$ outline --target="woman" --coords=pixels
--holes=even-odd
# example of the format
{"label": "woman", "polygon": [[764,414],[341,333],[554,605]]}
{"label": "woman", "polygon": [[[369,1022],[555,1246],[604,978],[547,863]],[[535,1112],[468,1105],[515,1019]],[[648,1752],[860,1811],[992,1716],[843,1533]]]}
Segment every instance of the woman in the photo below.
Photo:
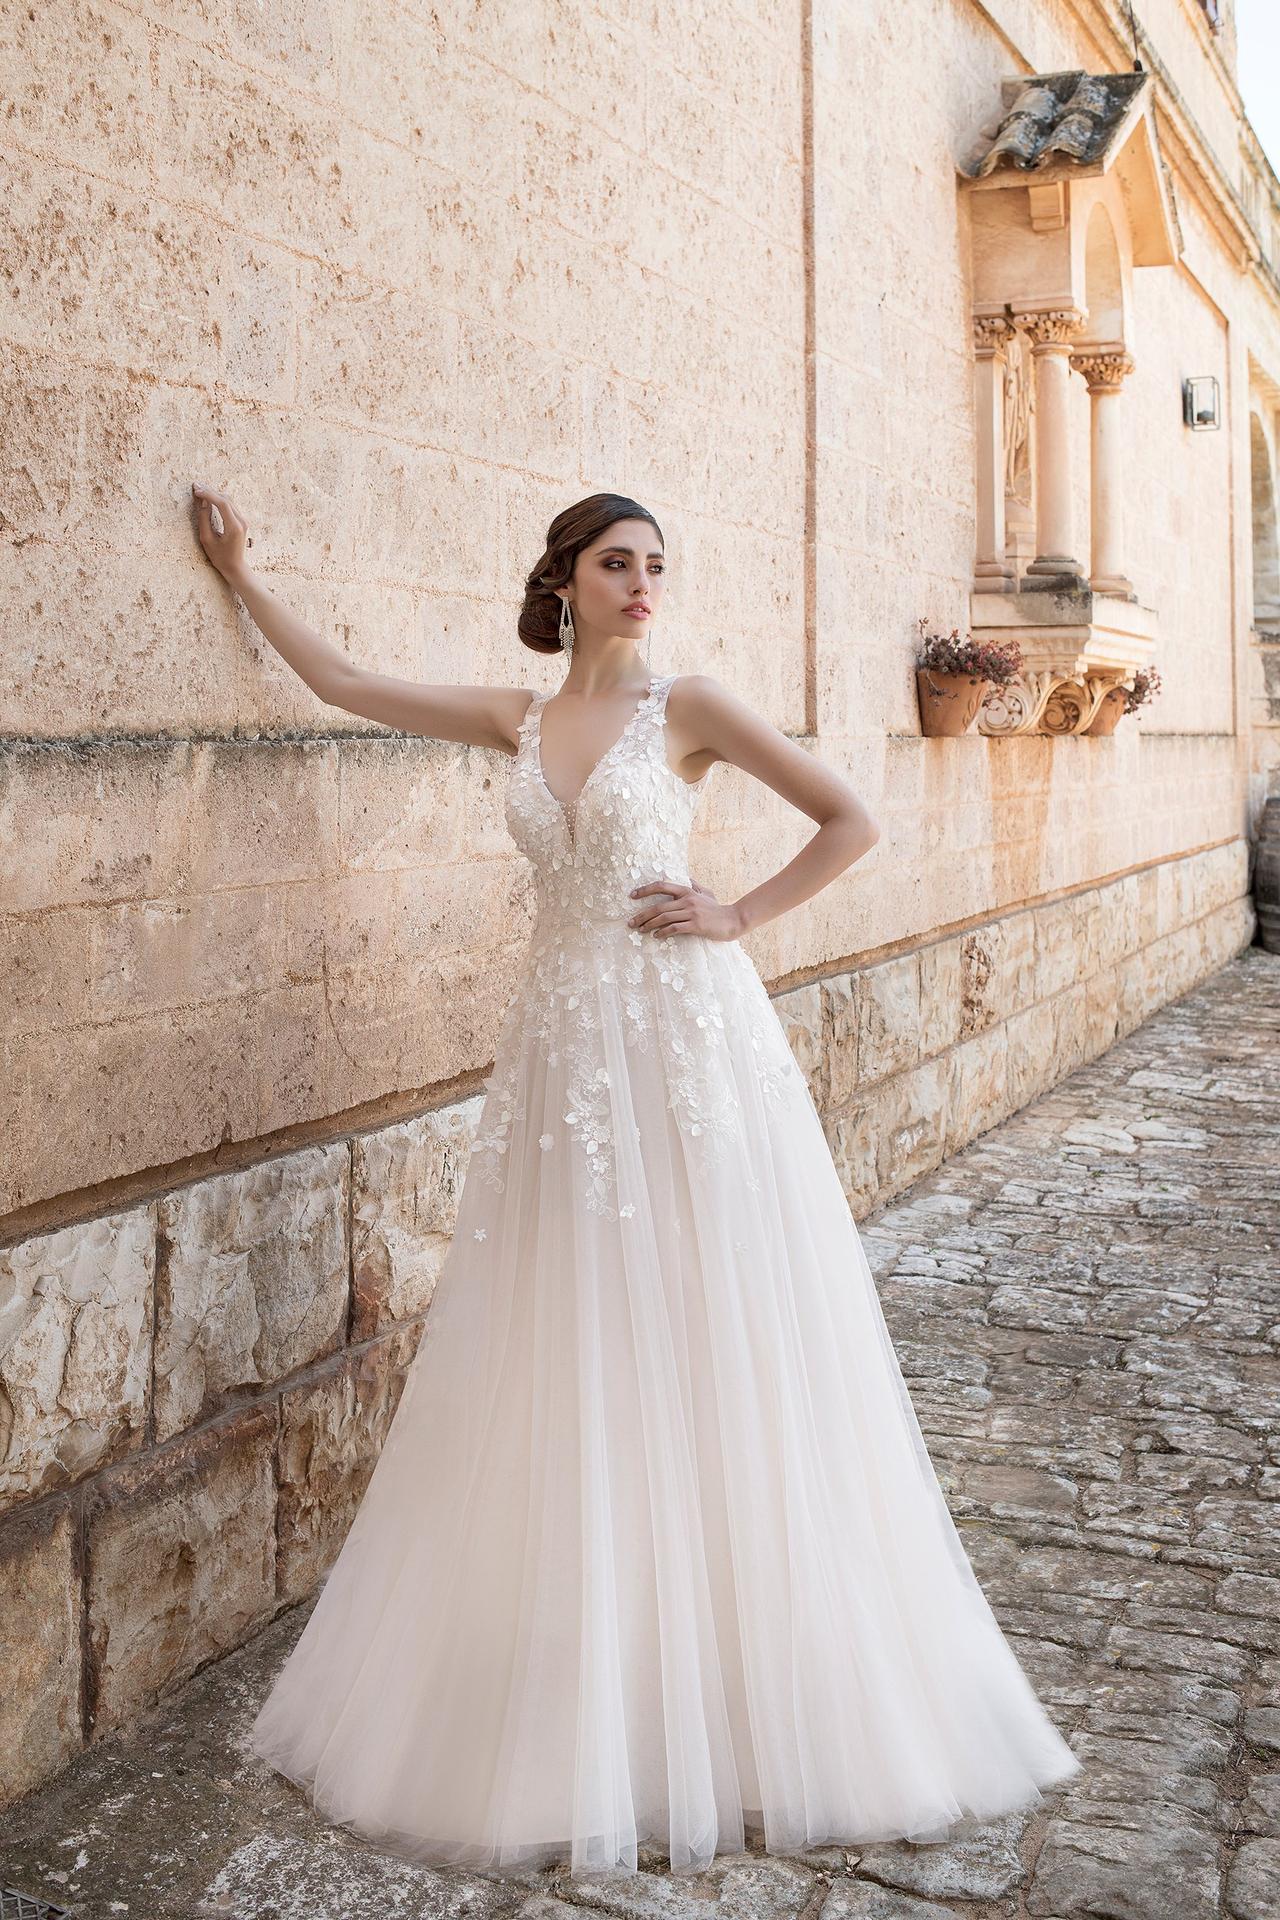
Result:
{"label": "woman", "polygon": [[[519,1872],[555,1861],[578,1873],[634,1873],[642,1842],[692,1872],[760,1827],[769,1852],[895,1837],[939,1839],[958,1821],[1032,1805],[1079,1766],[1043,1710],[977,1584],[933,1471],[815,1106],[740,934],[812,895],[876,843],[878,829],[848,786],[707,675],[652,674],[640,656],[667,587],[663,540],[652,514],[625,496],[598,493],[557,515],[526,588],[518,633],[534,652],[564,651],[569,665],[559,692],[421,685],[360,670],[282,607],[245,566],[245,522],[225,497],[198,487],[200,542],[275,646],[323,701],[394,726],[509,753],[506,823],[533,868],[537,907],[527,965],[505,1010],[448,1256],[404,1391],[360,1509],[301,1636],[252,1726],[253,1750],[303,1787],[329,1818],[421,1861]],[[703,784],[718,760],[742,767],[819,823],[797,857],[736,901],[723,904],[688,874],[687,840]]]}

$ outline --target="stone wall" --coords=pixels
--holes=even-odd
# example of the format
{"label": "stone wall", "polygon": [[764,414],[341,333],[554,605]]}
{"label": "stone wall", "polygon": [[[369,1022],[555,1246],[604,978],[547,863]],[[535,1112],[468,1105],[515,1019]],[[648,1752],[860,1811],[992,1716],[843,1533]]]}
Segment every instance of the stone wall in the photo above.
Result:
{"label": "stone wall", "polygon": [[[395,1411],[445,1257],[481,1100],[477,1097],[198,1182],[0,1251],[0,1404],[5,1424],[0,1500],[0,1619],[26,1629],[0,1646],[0,1803],[52,1776],[85,1744],[125,1728],[155,1699],[314,1590],[344,1539]],[[1253,937],[1245,842],[1235,839],[795,987],[774,1000],[818,1107],[854,1214],[860,1217],[1222,964]]]}
{"label": "stone wall", "polygon": [[[765,979],[806,976],[1240,833],[1247,762],[1248,387],[1247,366],[1280,372],[1280,308],[1230,237],[1239,126],[1227,58],[1184,0],[1147,9],[1160,50],[1161,128],[1189,263],[1142,271],[1127,469],[1135,583],[1157,611],[1165,693],[1109,741],[921,742],[912,662],[916,617],[965,626],[975,554],[972,258],[955,162],[1011,71],[1128,61],[1118,12],[1109,39],[1092,6],[1027,4],[1001,23],[966,1],[876,9],[777,0],[686,9],[669,24],[641,8],[582,9],[570,55],[553,6],[530,5],[513,34],[499,7],[404,5],[387,24],[343,0],[263,26],[260,9],[50,2],[0,26],[15,97],[0,155],[11,293],[0,319],[7,472],[0,607],[12,635],[0,725],[0,1000],[5,1012],[0,1209],[22,1231],[80,1207],[92,1189],[219,1157],[261,1158],[366,1105],[413,1110],[483,1072],[523,917],[523,874],[502,829],[498,755],[391,732],[321,705],[266,645],[198,553],[187,490],[193,476],[229,486],[254,525],[256,565],[285,601],[364,666],[421,679],[554,685],[559,669],[517,646],[518,587],[554,511],[595,487],[624,487],[658,512],[673,564],[653,664],[715,674],[854,783],[884,824],[882,842],[851,874],[746,941]],[[811,829],[770,792],[719,769],[711,782],[703,876],[725,894],[753,887]],[[1195,370],[1229,369],[1222,434],[1187,435],[1177,385],[1192,350]],[[1087,400],[1075,374],[1077,477],[1087,477]]]}
{"label": "stone wall", "polygon": [[[1121,9],[1028,0],[1000,18],[967,0],[878,8],[763,0],[674,9],[522,7],[407,1],[390,12],[338,0],[299,10],[54,0],[0,20],[0,58],[14,78],[0,146],[5,493],[0,601],[8,648],[0,720],[0,1797],[17,1794],[315,1585],[354,1513],[431,1305],[499,1012],[528,931],[528,872],[502,828],[501,755],[387,730],[320,704],[259,637],[197,549],[189,481],[226,485],[251,519],[262,577],[360,665],[424,681],[554,685],[560,669],[517,646],[519,586],[553,513],[596,488],[626,489],[658,513],[672,565],[653,667],[713,673],[857,787],[883,826],[869,859],[743,942],[775,994],[858,1214],[1087,1057],[1248,940],[1249,409],[1280,392],[1280,297],[1241,247],[1232,56],[1183,0],[1149,0],[1162,141],[1187,257],[1143,277],[1129,470],[1135,583],[1157,611],[1165,696],[1108,739],[920,740],[913,668],[916,618],[965,627],[976,545],[972,258],[955,160],[1011,73],[1130,62]],[[729,899],[796,852],[812,824],[734,768],[717,767],[700,814],[694,874]],[[1223,373],[1222,435],[1185,436],[1179,377]],[[1087,474],[1085,406],[1076,408],[1076,476]]]}

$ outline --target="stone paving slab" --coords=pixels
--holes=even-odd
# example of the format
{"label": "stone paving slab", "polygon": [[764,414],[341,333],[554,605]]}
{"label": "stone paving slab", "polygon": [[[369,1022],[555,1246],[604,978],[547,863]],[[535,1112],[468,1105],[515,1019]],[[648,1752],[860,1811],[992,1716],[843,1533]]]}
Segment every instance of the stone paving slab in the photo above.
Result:
{"label": "stone paving slab", "polygon": [[296,1608],[154,1710],[135,1737],[90,1748],[55,1782],[0,1815],[0,1883],[58,1903],[79,1920],[125,1914],[133,1920],[363,1920],[363,1916],[553,1916],[572,1907],[665,1920],[716,1910],[732,1920],[1006,1920],[1275,1920],[1280,1900],[1280,960],[1256,946],[861,1223],[893,1336],[949,1502],[991,1602],[1050,1711],[1086,1764],[1081,1774],[1031,1812],[955,1833],[946,1843],[822,1849],[796,1858],[766,1855],[761,1840],[689,1880],[672,1876],[651,1853],[631,1879],[436,1871],[388,1857],[312,1814],[302,1795],[245,1751],[246,1729],[308,1610]]}

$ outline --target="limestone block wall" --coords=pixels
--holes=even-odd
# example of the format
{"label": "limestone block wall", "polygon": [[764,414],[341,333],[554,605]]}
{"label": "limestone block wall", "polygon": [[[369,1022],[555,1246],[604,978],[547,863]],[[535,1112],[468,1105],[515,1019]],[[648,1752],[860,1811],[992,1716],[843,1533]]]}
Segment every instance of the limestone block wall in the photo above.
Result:
{"label": "limestone block wall", "polygon": [[[0,1403],[6,1426],[0,1493],[0,1619],[27,1624],[0,1644],[0,1805],[55,1774],[83,1745],[125,1728],[155,1699],[314,1590],[336,1556],[376,1461],[429,1313],[482,1101],[474,1095],[433,1111],[177,1188],[148,1203],[34,1237],[0,1255]],[[860,1217],[1214,970],[1253,937],[1245,842],[1239,839],[814,980],[775,999],[820,1115],[853,1210]]]}
{"label": "limestone block wall", "polygon": [[[1032,0],[1000,17],[968,0],[878,9],[785,0],[597,10],[462,4],[287,8],[54,0],[0,18],[0,60],[14,78],[0,140],[0,407],[4,411],[0,610],[10,639],[0,691],[0,1724],[0,1795],[18,1793],[315,1585],[354,1512],[427,1317],[501,1005],[528,936],[529,876],[502,828],[503,756],[392,732],[320,705],[270,650],[197,551],[188,482],[226,483],[252,520],[258,568],[295,610],[366,666],[425,680],[554,686],[559,672],[515,643],[519,584],[555,511],[597,487],[626,489],[657,511],[673,565],[653,666],[715,673],[858,786],[884,830],[868,861],[746,942],[789,1026],[856,1212],[897,1188],[1247,941],[1247,511],[1237,458],[1248,363],[1280,376],[1280,305],[1244,270],[1226,172],[1237,127],[1228,68],[1184,0],[1143,8],[1161,50],[1162,124],[1189,260],[1144,284],[1131,479],[1134,571],[1160,614],[1164,700],[1109,740],[921,741],[911,666],[917,615],[964,627],[974,552],[974,439],[968,238],[953,160],[1011,71],[1128,62],[1120,9]],[[812,826],[733,768],[716,768],[699,818],[694,874],[729,898],[789,858]],[[1224,368],[1228,432],[1187,445],[1174,417],[1180,373]]]}

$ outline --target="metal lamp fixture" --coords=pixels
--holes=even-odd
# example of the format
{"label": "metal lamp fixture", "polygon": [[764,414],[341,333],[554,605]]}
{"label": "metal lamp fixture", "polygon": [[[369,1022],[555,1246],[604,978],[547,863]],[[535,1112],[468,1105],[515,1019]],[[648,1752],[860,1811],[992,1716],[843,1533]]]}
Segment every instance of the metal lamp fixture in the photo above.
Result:
{"label": "metal lamp fixture", "polygon": [[1210,430],[1219,428],[1221,424],[1218,381],[1215,375],[1183,378],[1182,387],[1184,423],[1194,430]]}

